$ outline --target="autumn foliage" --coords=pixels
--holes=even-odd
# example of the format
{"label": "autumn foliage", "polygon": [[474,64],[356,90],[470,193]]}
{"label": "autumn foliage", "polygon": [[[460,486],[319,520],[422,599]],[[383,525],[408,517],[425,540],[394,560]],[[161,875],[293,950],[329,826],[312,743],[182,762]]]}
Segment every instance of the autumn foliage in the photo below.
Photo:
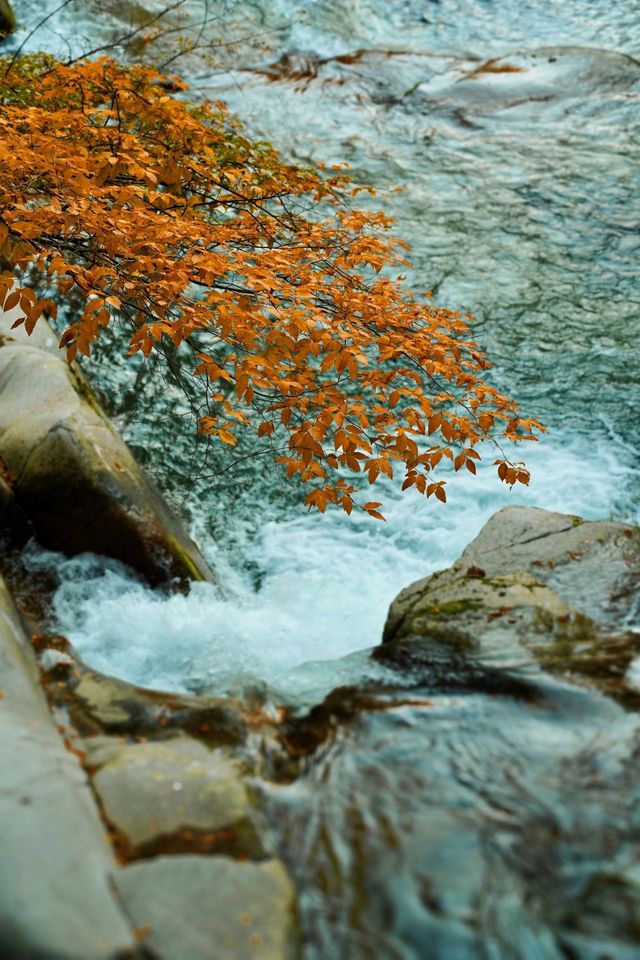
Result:
{"label": "autumn foliage", "polygon": [[[388,236],[388,217],[352,208],[353,187],[341,172],[303,169],[286,164],[269,145],[249,141],[221,103],[192,104],[181,98],[184,84],[142,67],[125,68],[106,58],[67,66],[39,57],[0,64],[0,257],[9,268],[0,277],[0,307],[20,306],[29,332],[42,315],[56,317],[57,306],[75,290],[83,305],[61,337],[70,358],[89,353],[102,331],[115,321],[129,327],[129,351],[150,355],[168,341],[194,352],[193,370],[209,403],[199,429],[227,444],[235,445],[240,429],[255,429],[260,445],[268,444],[288,475],[311,485],[306,503],[321,510],[336,503],[350,513],[356,503],[378,518],[379,501],[358,502],[358,473],[372,483],[380,476],[399,474],[403,485],[445,501],[445,483],[436,469],[443,459],[475,473],[479,442],[488,438],[532,439],[537,422],[518,417],[515,404],[482,381],[487,362],[471,338],[467,322],[457,314],[417,300],[401,286],[402,245]],[[527,469],[500,456],[495,460],[501,480],[528,483]]]}

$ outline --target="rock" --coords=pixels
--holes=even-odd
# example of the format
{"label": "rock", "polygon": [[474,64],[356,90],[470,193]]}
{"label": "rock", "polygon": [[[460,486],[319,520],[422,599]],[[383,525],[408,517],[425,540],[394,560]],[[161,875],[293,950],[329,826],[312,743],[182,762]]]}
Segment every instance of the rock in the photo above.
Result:
{"label": "rock", "polygon": [[[628,707],[640,708],[640,691],[629,678],[629,666],[640,653],[640,635],[625,627],[640,581],[640,529],[606,521],[583,521],[579,518],[526,507],[510,507],[496,513],[451,568],[414,583],[400,593],[391,606],[384,631],[383,645],[374,651],[375,658],[398,668],[427,670],[432,682],[440,686],[468,685],[474,689],[486,689],[492,677],[530,678],[544,669],[601,690]],[[510,693],[507,683],[500,692]]]}
{"label": "rock", "polygon": [[173,580],[214,580],[200,553],[112,427],[78,370],[60,359],[46,332],[31,342],[25,341],[23,332],[10,333],[6,319],[0,327],[3,345],[0,349],[0,457],[13,478],[11,485],[16,503],[27,518],[38,541],[45,547],[72,555],[89,551],[111,556],[131,566],[154,585]]}
{"label": "rock", "polygon": [[0,0],[0,38],[6,37],[16,29],[16,23],[15,16],[8,0]]}
{"label": "rock", "polygon": [[488,578],[525,570],[550,587],[569,603],[603,625],[620,626],[628,612],[631,597],[640,584],[640,528],[608,521],[583,521],[578,517],[561,514],[530,507],[507,507],[496,513],[488,522],[478,536],[465,550],[455,566],[463,571],[475,566],[483,570]]}
{"label": "rock", "polygon": [[[37,641],[43,673],[42,681],[53,704],[65,707],[76,729],[85,736],[106,734],[130,736],[168,736],[177,732],[184,732],[210,746],[239,746],[246,740],[248,728],[243,712],[247,707],[235,698],[191,695],[142,688],[90,669],[78,658],[65,637],[39,637]],[[58,656],[51,658],[51,651],[57,651]]]}
{"label": "rock", "polygon": [[[210,750],[190,737],[178,736],[165,741],[122,745],[108,756],[93,776],[93,786],[101,802],[103,813],[124,843],[129,858],[177,851],[226,852],[256,859],[265,855],[254,825],[252,808],[238,763],[231,760],[220,750]],[[90,766],[105,753],[101,743],[97,753],[88,749],[87,762]]]}
{"label": "rock", "polygon": [[116,884],[126,908],[138,928],[148,932],[145,943],[159,960],[231,960],[284,960],[292,955],[294,935],[294,897],[291,884],[282,865],[274,859],[258,864],[240,862],[224,857],[171,856],[134,864],[122,869],[116,877]]}
{"label": "rock", "polygon": [[14,500],[13,492],[8,482],[0,475],[0,520],[4,519],[5,516],[10,510]]}
{"label": "rock", "polygon": [[450,83],[446,83],[446,72],[417,84],[407,94],[405,104],[424,113],[439,112],[456,116],[465,126],[474,125],[477,118],[508,109],[527,109],[527,105],[534,104],[536,112],[542,102],[552,103],[574,97],[577,90],[583,99],[589,95],[602,96],[608,93],[628,95],[640,80],[640,62],[628,55],[604,49],[565,46],[561,47],[546,47],[514,53],[508,56],[492,59],[462,73],[457,65],[449,74]]}
{"label": "rock", "polygon": [[131,927],[114,894],[111,881],[116,867],[102,822],[77,756],[67,749],[55,727],[38,683],[34,658],[5,584],[0,580],[0,768],[3,774],[0,795],[0,957],[14,960],[107,960],[136,955]]}
{"label": "rock", "polygon": [[[16,321],[25,317],[19,306],[15,306],[9,310],[0,310],[0,346],[17,343],[39,348],[61,358],[66,357],[66,351],[59,346],[59,338],[49,324],[42,318],[37,322],[30,336],[26,330],[24,324],[14,327]],[[74,369],[79,371],[77,364],[73,364]],[[12,289],[16,289],[15,283]]]}

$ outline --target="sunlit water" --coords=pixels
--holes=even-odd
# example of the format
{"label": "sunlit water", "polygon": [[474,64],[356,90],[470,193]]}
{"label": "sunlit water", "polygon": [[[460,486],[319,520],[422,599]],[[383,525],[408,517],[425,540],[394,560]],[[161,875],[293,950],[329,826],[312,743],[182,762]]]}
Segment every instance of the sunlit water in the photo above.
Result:
{"label": "sunlit water", "polygon": [[[255,135],[270,139],[293,160],[349,161],[356,181],[405,191],[382,201],[413,248],[412,285],[434,291],[436,302],[475,313],[477,338],[496,365],[491,377],[551,429],[541,444],[522,451],[534,475],[530,489],[509,493],[490,470],[451,479],[446,506],[384,489],[386,522],[305,513],[299,496],[268,465],[248,459],[229,470],[222,451],[213,451],[206,467],[180,399],[153,370],[132,389],[131,369],[108,350],[88,368],[130,444],[190,520],[224,590],[197,584],[188,597],[153,594],[120,566],[93,558],[63,560],[31,550],[29,563],[58,570],[54,617],[91,664],[140,684],[195,690],[236,690],[257,678],[290,703],[310,704],[336,685],[381,675],[363,653],[379,640],[388,605],[402,586],[451,562],[497,508],[516,501],[581,515],[637,521],[640,505],[638,351],[640,297],[637,281],[639,208],[640,14],[635,3],[465,0],[302,0],[211,5],[226,17],[205,35],[231,44],[217,49],[218,67],[186,58],[194,95],[226,99]],[[445,695],[424,685],[433,708],[401,707],[364,718],[339,737],[293,786],[265,788],[267,809],[280,846],[299,887],[307,958],[444,958],[627,960],[636,956],[640,921],[637,732],[635,721],[599,696],[541,680],[541,701],[534,705],[477,694]],[[39,33],[49,50],[108,38],[114,22],[78,2],[64,9]],[[501,57],[528,72],[474,73],[483,62]],[[22,19],[45,4],[14,3]],[[127,4],[111,4],[124,22]]]}

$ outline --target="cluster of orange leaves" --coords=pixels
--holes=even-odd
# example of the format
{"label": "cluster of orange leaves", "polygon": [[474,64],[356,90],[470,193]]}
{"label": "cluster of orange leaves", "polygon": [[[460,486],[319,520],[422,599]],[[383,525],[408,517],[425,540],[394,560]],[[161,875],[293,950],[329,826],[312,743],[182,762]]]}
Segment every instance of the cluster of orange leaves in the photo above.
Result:
{"label": "cluster of orange leaves", "polygon": [[[193,349],[195,376],[202,379],[209,405],[199,429],[233,446],[241,428],[253,428],[288,474],[311,486],[305,503],[322,511],[333,503],[350,513],[358,498],[357,473],[374,483],[379,476],[402,475],[402,486],[445,501],[445,480],[433,477],[442,458],[475,474],[478,443],[487,438],[533,439],[538,422],[519,418],[515,404],[481,380],[488,363],[471,339],[465,318],[412,297],[393,273],[403,267],[402,244],[389,238],[387,216],[352,209],[353,188],[342,172],[304,169],[286,164],[268,144],[250,142],[220,103],[189,103],[182,82],[140,66],[125,68],[106,58],[66,66],[44,58],[27,58],[0,66],[0,258],[11,268],[0,275],[0,308],[21,307],[29,333],[40,316],[56,317],[57,306],[75,288],[84,307],[61,337],[71,361],[78,352],[87,356],[103,330],[116,320],[130,329],[129,351],[148,355],[167,341]],[[495,461],[502,481],[528,483],[527,469],[502,457]],[[372,516],[381,518],[378,500],[359,504]]]}

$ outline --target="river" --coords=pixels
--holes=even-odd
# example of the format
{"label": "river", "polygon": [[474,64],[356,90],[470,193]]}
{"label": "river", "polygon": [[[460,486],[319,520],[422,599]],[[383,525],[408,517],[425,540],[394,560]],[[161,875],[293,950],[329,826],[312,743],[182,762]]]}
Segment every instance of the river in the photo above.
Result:
{"label": "river", "polygon": [[[274,698],[309,706],[341,682],[357,682],[373,670],[362,652],[378,643],[389,603],[403,585],[451,563],[497,508],[516,501],[581,515],[638,521],[640,511],[638,350],[640,299],[637,277],[639,237],[640,10],[636,3],[599,0],[249,0],[208,5],[219,16],[203,34],[215,47],[213,63],[193,56],[184,59],[192,96],[225,99],[255,137],[269,139],[291,160],[349,162],[355,182],[401,191],[380,200],[412,247],[409,284],[434,291],[437,303],[474,313],[476,337],[494,364],[491,379],[550,428],[542,442],[523,453],[534,476],[529,489],[508,492],[489,470],[451,480],[447,505],[385,489],[386,522],[306,513],[298,490],[286,488],[276,471],[249,459],[233,468],[216,452],[205,471],[184,406],[155,371],[141,372],[137,394],[132,390],[132,367],[106,347],[88,369],[130,444],[174,502],[186,510],[206,555],[221,577],[223,592],[198,584],[188,597],[154,595],[119,565],[88,557],[64,560],[32,550],[31,564],[55,569],[61,583],[54,600],[57,623],[92,665],[144,685],[201,691],[266,684]],[[625,884],[639,867],[628,850],[640,825],[621,792],[638,788],[631,771],[637,725],[603,703],[596,711],[567,693],[562,716],[534,715],[526,708],[477,696],[442,699],[431,714],[408,708],[369,718],[338,742],[293,786],[265,786],[266,807],[300,888],[307,958],[586,958],[637,956],[620,922],[600,918],[588,937],[580,925],[593,905],[584,890],[609,871]],[[122,28],[124,4],[73,3],[66,6],[28,40],[27,47],[80,51]],[[22,23],[57,5],[15,1]],[[616,836],[607,846],[597,833],[606,822]],[[616,741],[608,738],[615,711]]]}

